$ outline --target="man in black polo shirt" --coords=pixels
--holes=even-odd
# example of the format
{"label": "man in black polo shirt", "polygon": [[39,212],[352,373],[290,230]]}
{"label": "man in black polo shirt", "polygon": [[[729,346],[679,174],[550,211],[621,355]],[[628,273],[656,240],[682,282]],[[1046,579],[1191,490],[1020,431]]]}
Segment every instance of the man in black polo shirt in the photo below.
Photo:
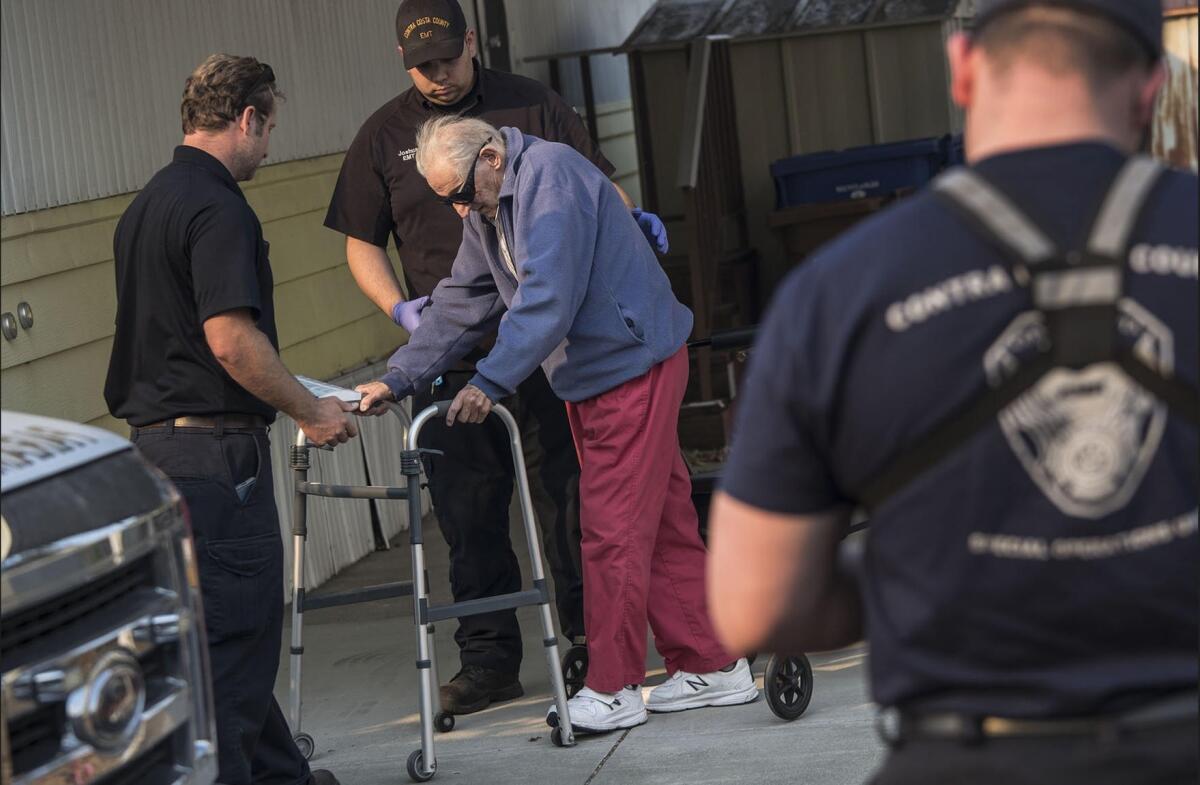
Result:
{"label": "man in black polo shirt", "polygon": [[337,785],[329,771],[310,771],[273,696],[282,632],[283,552],[273,488],[267,428],[279,409],[292,416],[312,442],[323,445],[344,442],[358,433],[347,403],[312,397],[280,362],[274,318],[271,269],[260,223],[236,182],[250,180],[267,153],[279,93],[271,67],[250,57],[212,55],[187,80],[181,109],[184,138],[172,161],[149,181],[120,219],[114,239],[117,298],[116,333],[104,392],[111,414],[130,422],[135,445],[176,483],[188,506],[198,562],[214,691],[220,781],[226,785]]}
{"label": "man in black polo shirt", "polygon": [[[362,291],[398,324],[411,332],[428,297],[441,279],[448,277],[462,238],[462,221],[452,208],[440,202],[415,167],[416,130],[429,118],[446,112],[481,117],[498,127],[511,126],[544,139],[571,145],[609,176],[615,169],[600,152],[577,114],[557,94],[531,79],[483,68],[475,61],[476,41],[456,0],[404,0],[395,19],[399,48],[414,86],[385,104],[365,122],[348,150],[324,224],[346,235],[348,264]],[[423,446],[445,453],[425,459],[435,511],[450,550],[450,581],[456,602],[520,590],[520,571],[509,538],[508,512],[514,479],[507,433],[494,418],[477,427],[448,429],[440,422],[430,422],[422,432]],[[521,425],[531,489],[554,585],[561,631],[575,640],[584,634],[577,495],[579,470],[565,410],[539,368],[505,403]],[[466,714],[524,693],[517,677],[523,651],[515,612],[505,611],[463,618],[456,634],[463,668],[441,691],[443,709]],[[413,397],[416,410],[438,400],[454,398],[474,374],[473,364],[490,349],[491,339],[431,388]],[[666,251],[666,232],[656,216],[635,210],[640,225],[660,253]],[[385,250],[390,236],[398,248],[410,297],[407,301]]]}
{"label": "man in black polo shirt", "polygon": [[[867,635],[872,696],[883,708],[879,728],[891,751],[874,785],[926,783],[1112,785],[1197,782],[1198,470],[1197,177],[1138,156],[1163,78],[1161,0],[978,0],[976,28],[948,41],[952,96],[965,109],[967,166],[947,172],[929,188],[841,236],[782,283],[760,334],[741,398],[734,445],[711,524],[709,603],[719,633],[731,648],[823,649],[847,645]],[[861,574],[837,556],[853,508],[863,504],[871,515]]]}

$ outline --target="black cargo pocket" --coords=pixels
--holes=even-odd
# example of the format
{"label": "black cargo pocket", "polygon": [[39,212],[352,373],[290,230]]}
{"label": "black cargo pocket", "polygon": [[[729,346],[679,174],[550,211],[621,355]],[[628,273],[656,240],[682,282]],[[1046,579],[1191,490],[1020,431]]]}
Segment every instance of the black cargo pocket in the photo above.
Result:
{"label": "black cargo pocket", "polygon": [[264,448],[252,434],[235,434],[224,437],[220,450],[232,490],[239,506],[243,508],[253,507],[262,488],[262,475],[265,461],[269,461],[269,456],[264,457]]}
{"label": "black cargo pocket", "polygon": [[201,581],[209,643],[261,634],[269,627],[272,607],[281,603],[282,559],[281,541],[278,533],[268,533],[245,538],[207,541],[201,559]]}

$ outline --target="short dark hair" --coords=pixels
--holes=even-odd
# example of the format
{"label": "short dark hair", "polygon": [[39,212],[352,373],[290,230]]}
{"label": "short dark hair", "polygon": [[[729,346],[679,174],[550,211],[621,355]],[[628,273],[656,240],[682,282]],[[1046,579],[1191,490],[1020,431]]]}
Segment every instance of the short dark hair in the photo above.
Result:
{"label": "short dark hair", "polygon": [[1119,25],[1100,15],[1046,5],[1038,5],[1007,12],[989,21],[974,37],[977,44],[1004,69],[1018,57],[1032,59],[1055,73],[1077,72],[1083,74],[1094,87],[1101,87],[1137,68],[1147,69],[1152,68],[1154,59],[1138,39]]}
{"label": "short dark hair", "polygon": [[264,119],[273,113],[276,99],[283,100],[285,95],[276,86],[274,73],[270,66],[252,57],[223,54],[212,54],[187,79],[181,105],[182,128],[185,135],[202,130],[222,130],[231,122],[235,122],[245,108],[252,106]]}

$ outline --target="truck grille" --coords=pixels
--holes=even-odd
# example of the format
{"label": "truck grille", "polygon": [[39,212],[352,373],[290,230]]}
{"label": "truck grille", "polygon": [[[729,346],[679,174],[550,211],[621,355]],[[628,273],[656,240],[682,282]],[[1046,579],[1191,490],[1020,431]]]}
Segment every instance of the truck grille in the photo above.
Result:
{"label": "truck grille", "polygon": [[[18,773],[32,771],[54,760],[60,753],[63,739],[68,736],[70,725],[62,703],[40,706],[31,713],[10,720],[8,727],[13,769]],[[173,643],[157,647],[138,659],[147,688],[148,700],[152,702],[165,696],[171,689],[169,679],[174,671],[180,655],[178,646]]]}
{"label": "truck grille", "polygon": [[40,707],[31,714],[9,722],[9,742],[14,770],[19,771],[31,770],[51,760],[59,749],[65,717],[61,706]]}
{"label": "truck grille", "polygon": [[154,586],[154,572],[152,557],[146,556],[86,585],[65,593],[47,602],[16,613],[4,620],[4,634],[0,641],[0,660],[5,670],[23,663],[25,652],[40,640],[110,606],[141,588]]}
{"label": "truck grille", "polygon": [[97,785],[167,785],[174,782],[178,776],[173,765],[174,757],[172,750],[175,739],[168,737],[142,756],[136,759],[129,765],[99,780]]}
{"label": "truck grille", "polygon": [[[63,564],[86,564],[90,576],[83,586],[43,596],[4,615],[0,651],[3,674],[3,713],[7,735],[4,765],[11,765],[12,785],[42,785],[69,781],[76,771],[90,771],[96,785],[172,785],[209,782],[215,772],[201,610],[188,576],[194,574],[181,507],[176,503],[127,520],[94,539],[64,546],[41,561],[27,560],[19,565],[21,585],[46,588],[77,572],[63,569]],[[140,692],[141,715],[132,715],[127,736],[105,737],[97,734],[95,709],[85,699],[67,700],[74,695],[87,696],[91,685],[115,672],[135,675]]]}

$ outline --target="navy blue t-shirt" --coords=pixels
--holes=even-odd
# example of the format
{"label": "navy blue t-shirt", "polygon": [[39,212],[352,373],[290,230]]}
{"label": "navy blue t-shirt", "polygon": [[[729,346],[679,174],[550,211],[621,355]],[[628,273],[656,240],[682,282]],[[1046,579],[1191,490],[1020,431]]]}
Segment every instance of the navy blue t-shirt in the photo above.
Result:
{"label": "navy blue t-shirt", "polygon": [[[874,699],[880,704],[1009,716],[1067,716],[1112,710],[1198,683],[1197,432],[1110,366],[1073,373],[1054,371],[963,446],[872,511],[863,589]],[[1006,256],[929,191],[910,198],[843,235],[790,275],[777,292],[758,339],[744,390],[723,490],[745,503],[774,512],[797,515],[855,505],[862,487],[951,413],[985,392],[1038,337],[1028,289],[1013,279]],[[1121,339],[1192,386],[1197,384],[1197,177],[1172,170],[1159,179],[1133,232],[1119,320]],[[1084,143],[999,154],[977,164],[980,171],[1063,247],[1082,247],[1109,185],[1125,161],[1121,153],[1101,143]]]}

